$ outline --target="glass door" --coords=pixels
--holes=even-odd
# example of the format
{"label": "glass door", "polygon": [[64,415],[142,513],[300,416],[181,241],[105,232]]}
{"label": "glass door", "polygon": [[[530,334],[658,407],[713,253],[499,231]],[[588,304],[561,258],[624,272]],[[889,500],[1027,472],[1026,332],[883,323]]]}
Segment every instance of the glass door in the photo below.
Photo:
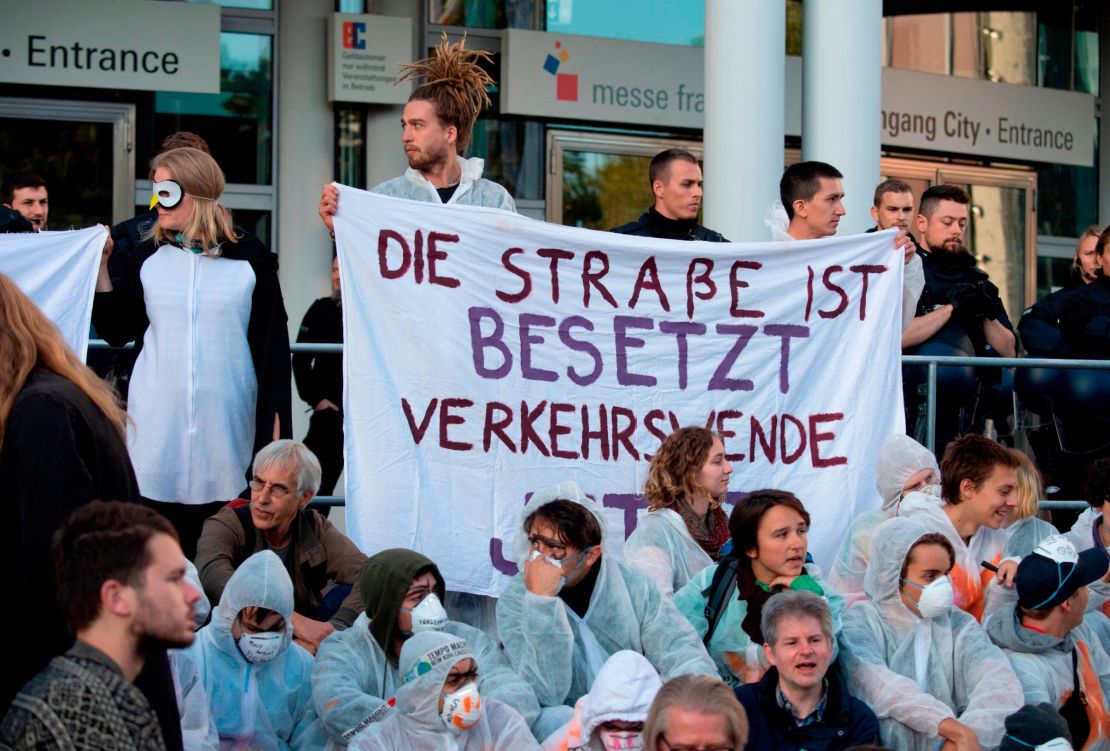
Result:
{"label": "glass door", "polygon": [[134,215],[133,191],[135,106],[130,104],[0,97],[0,176],[5,180],[17,173],[34,173],[46,180],[49,201],[48,230],[64,230],[87,227],[97,223],[112,225]]}
{"label": "glass door", "polygon": [[702,143],[694,141],[555,130],[549,130],[547,138],[549,162],[547,188],[546,219],[550,222],[602,230],[608,230],[636,219],[655,202],[648,181],[648,167],[653,156],[667,148],[684,148],[702,160]]}

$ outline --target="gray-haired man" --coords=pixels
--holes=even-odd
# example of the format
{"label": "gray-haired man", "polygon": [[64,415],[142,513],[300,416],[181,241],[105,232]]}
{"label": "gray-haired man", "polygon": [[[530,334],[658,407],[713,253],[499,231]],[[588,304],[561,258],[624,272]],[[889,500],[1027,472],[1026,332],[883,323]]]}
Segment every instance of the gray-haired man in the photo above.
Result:
{"label": "gray-haired man", "polygon": [[315,455],[301,443],[282,438],[261,449],[254,459],[250,503],[236,500],[205,521],[198,544],[196,563],[207,596],[217,603],[234,570],[254,552],[272,549],[282,560],[294,584],[295,612],[292,619],[296,641],[314,654],[321,641],[337,629],[346,629],[365,608],[357,583],[358,571],[367,557],[324,516],[307,507],[320,486],[321,468]]}

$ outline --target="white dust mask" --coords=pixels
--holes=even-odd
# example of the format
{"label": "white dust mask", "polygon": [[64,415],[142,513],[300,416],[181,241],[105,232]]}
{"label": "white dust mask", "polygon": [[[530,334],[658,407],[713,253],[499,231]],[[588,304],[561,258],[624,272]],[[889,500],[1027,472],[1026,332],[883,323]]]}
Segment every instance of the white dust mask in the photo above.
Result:
{"label": "white dust mask", "polygon": [[284,634],[280,632],[260,632],[262,633],[250,634],[244,633],[237,642],[240,650],[244,657],[251,663],[263,663],[271,661],[280,653],[284,640]]}
{"label": "white dust mask", "polygon": [[442,631],[448,623],[448,615],[437,595],[433,592],[428,594],[415,608],[401,608],[402,611],[410,612],[412,620],[411,633],[417,633],[425,631]]}
{"label": "white dust mask", "polygon": [[443,706],[440,716],[442,720],[448,728],[456,732],[468,729],[475,725],[480,719],[482,712],[482,701],[476,683],[470,682],[455,691],[444,695]]}
{"label": "white dust mask", "polygon": [[950,612],[954,604],[954,594],[951,579],[947,576],[943,576],[924,586],[905,579],[903,581],[922,590],[917,603],[918,610],[923,618],[930,619],[944,615]]}

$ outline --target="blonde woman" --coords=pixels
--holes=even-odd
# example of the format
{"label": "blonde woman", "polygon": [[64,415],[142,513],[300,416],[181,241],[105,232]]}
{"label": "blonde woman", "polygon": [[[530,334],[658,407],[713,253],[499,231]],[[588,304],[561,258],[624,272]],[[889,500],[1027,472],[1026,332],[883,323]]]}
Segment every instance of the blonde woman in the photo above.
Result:
{"label": "blonde woman", "polygon": [[1042,476],[1030,458],[1023,452],[1017,449],[1008,449],[1018,460],[1016,493],[1018,502],[1010,517],[1011,521],[1003,527],[1008,537],[1004,556],[1023,558],[1031,553],[1042,539],[1060,534],[1056,528],[1050,523],[1038,517],[1039,504],[1044,495]]}
{"label": "blonde woman", "polygon": [[718,435],[702,427],[687,427],[676,431],[666,438],[652,458],[644,491],[649,510],[625,543],[625,561],[631,567],[641,570],[653,579],[665,597],[669,598],[700,571],[717,561],[720,549],[729,538],[728,520],[720,505],[725,497],[732,466],[725,457],[723,442]]}
{"label": "blonde woman", "polygon": [[0,273],[0,556],[5,574],[14,586],[0,632],[3,642],[13,646],[0,683],[0,715],[23,684],[41,670],[52,657],[65,651],[72,641],[56,603],[50,548],[52,538],[70,512],[94,499],[138,500],[138,490],[124,441],[126,416],[112,392],[67,346],[57,328],[8,277]]}
{"label": "blonde woman", "polygon": [[278,282],[276,257],[255,237],[233,226],[230,212],[218,202],[224,188],[224,174],[210,155],[194,148],[179,148],[161,153],[150,163],[158,218],[149,237],[127,256],[103,257],[93,311],[96,328],[113,345],[134,340],[139,351],[129,388],[128,409],[135,423],[128,430],[128,444],[143,498],[172,521],[180,534],[183,551],[192,559],[203,520],[242,491],[253,454],[276,438],[290,436],[290,362],[286,315]]}

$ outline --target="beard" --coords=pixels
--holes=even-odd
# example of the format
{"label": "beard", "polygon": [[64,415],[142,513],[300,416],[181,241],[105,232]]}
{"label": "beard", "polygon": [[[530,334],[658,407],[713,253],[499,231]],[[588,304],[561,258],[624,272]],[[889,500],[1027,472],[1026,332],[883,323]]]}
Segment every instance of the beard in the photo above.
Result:
{"label": "beard", "polygon": [[425,149],[420,149],[412,153],[405,152],[408,160],[409,167],[422,172],[429,171],[435,168],[446,164],[451,154],[449,149],[445,148],[440,151],[429,151]]}

